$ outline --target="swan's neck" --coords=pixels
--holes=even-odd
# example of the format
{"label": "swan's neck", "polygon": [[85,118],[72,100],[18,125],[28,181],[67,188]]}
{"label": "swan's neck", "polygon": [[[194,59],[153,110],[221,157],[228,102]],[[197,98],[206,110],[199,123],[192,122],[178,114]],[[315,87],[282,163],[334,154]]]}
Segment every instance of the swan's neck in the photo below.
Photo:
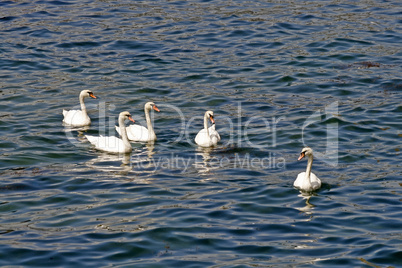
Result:
{"label": "swan's neck", "polygon": [[207,135],[209,138],[210,136],[208,126],[208,116],[209,115],[205,114],[204,119],[204,129],[206,129]]}
{"label": "swan's neck", "polygon": [[307,177],[305,177],[308,182],[311,182],[310,178],[311,172],[313,161],[313,155],[309,155],[308,157],[308,161],[305,175]]}
{"label": "swan's neck", "polygon": [[126,128],[124,124],[124,117],[119,117],[119,125],[120,131],[124,145],[125,148],[132,148],[130,143],[128,137],[126,130]]}
{"label": "swan's neck", "polygon": [[153,127],[152,123],[150,118],[149,111],[148,109],[144,109],[146,119],[147,127],[150,137],[151,140],[155,140],[156,138],[156,137]]}
{"label": "swan's neck", "polygon": [[86,107],[84,101],[84,95],[80,94],[79,100],[79,102],[80,100],[81,110],[86,116],[87,112]]}

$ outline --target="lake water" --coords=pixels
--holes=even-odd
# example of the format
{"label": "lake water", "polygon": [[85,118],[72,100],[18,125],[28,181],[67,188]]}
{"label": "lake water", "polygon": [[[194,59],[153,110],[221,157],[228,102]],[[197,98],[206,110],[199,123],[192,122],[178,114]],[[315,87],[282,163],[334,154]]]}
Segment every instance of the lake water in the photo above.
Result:
{"label": "lake water", "polygon": [[[0,266],[133,267],[402,267],[402,182],[401,177],[402,101],[402,3],[398,1],[155,1],[1,1],[0,6],[0,153],[1,194],[0,213]],[[132,143],[134,150],[130,155],[112,155],[96,151],[83,135],[117,135],[114,129],[119,112],[130,111],[137,124],[145,125],[143,107],[147,101],[154,101],[161,111],[152,115],[158,141],[154,144]],[[292,186],[297,174],[306,170],[307,161],[297,159],[303,146],[313,147],[315,154],[313,170],[323,181],[321,189],[311,194],[301,193]],[[62,109],[79,108],[78,92],[90,88],[98,98],[85,100],[93,124],[87,129],[69,129],[62,125]],[[214,110],[216,127],[222,138],[218,147],[202,150],[194,144],[194,137],[203,127],[203,116],[206,110]]]}

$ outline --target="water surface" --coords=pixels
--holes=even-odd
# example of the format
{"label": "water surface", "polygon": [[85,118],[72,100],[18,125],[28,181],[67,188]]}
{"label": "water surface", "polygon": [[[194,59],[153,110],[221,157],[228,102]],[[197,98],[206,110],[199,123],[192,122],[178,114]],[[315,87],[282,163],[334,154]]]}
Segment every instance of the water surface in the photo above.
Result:
{"label": "water surface", "polygon": [[[167,267],[171,266],[200,267],[297,266],[397,267],[402,265],[401,208],[401,79],[402,5],[397,1],[367,1],[340,3],[336,1],[251,2],[239,1],[38,1],[23,2],[5,1],[0,4],[0,127],[0,171],[1,177],[0,264],[23,266],[76,266]],[[162,112],[152,114],[158,140],[155,144],[133,143],[133,154],[126,156],[111,155],[97,151],[86,141],[84,134],[117,135],[114,126],[121,111],[129,110],[138,124],[145,124],[143,105],[152,99]],[[306,161],[296,161],[301,149],[308,144],[316,153],[313,170],[323,181],[322,189],[307,196],[293,188],[293,180],[306,168]],[[86,130],[69,129],[62,125],[62,109],[79,108],[78,95],[82,89],[91,89],[99,99],[85,99],[93,124]],[[206,110],[214,110],[217,129],[222,137],[221,145],[211,149],[199,149],[192,140],[203,125],[203,115]]]}

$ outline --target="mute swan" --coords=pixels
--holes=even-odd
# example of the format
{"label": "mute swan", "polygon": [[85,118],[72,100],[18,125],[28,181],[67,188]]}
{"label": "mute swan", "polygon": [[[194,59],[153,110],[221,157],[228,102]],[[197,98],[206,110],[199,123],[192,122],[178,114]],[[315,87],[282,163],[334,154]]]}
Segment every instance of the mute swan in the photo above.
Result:
{"label": "mute swan", "polygon": [[[207,111],[204,116],[204,128],[198,132],[198,133],[195,138],[195,142],[200,146],[205,147],[209,147],[217,145],[217,144],[220,140],[221,139],[219,134],[215,129],[215,123],[214,118],[213,111]],[[208,128],[208,119],[210,119],[212,123],[212,126]]]}
{"label": "mute swan", "polygon": [[310,147],[306,147],[304,148],[303,148],[298,159],[299,160],[300,160],[306,156],[308,157],[308,162],[306,172],[302,172],[298,174],[297,178],[294,183],[294,187],[301,189],[299,190],[307,191],[307,192],[316,190],[320,188],[321,186],[321,180],[313,173],[311,171],[313,160],[313,151]]}
{"label": "mute swan", "polygon": [[[156,134],[155,134],[149,114],[150,110],[153,109],[158,112],[161,112],[153,102],[147,102],[144,106],[144,110],[147,124],[147,128],[143,126],[137,125],[131,125],[127,127],[126,128],[128,139],[132,141],[153,141],[157,140]],[[116,126],[115,126],[118,133],[121,134],[120,128]]]}
{"label": "mute swan", "polygon": [[122,132],[122,139],[118,138],[114,136],[97,136],[85,135],[91,144],[95,145],[96,149],[112,153],[129,153],[132,151],[132,147],[128,139],[126,129],[125,131],[124,121],[127,119],[134,122],[129,112],[125,111],[120,113],[118,118],[121,134]]}
{"label": "mute swan", "polygon": [[91,120],[87,114],[86,107],[84,102],[84,98],[89,97],[95,98],[96,99],[95,95],[89,90],[82,90],[79,96],[80,106],[81,104],[81,110],[70,110],[68,111],[63,109],[63,117],[64,115],[63,123],[75,127],[79,127],[86,126],[91,124]]}

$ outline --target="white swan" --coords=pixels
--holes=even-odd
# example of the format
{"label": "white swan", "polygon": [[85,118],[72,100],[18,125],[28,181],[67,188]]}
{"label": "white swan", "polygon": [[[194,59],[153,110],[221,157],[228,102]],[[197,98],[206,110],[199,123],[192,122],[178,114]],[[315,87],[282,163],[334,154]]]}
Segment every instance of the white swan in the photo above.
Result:
{"label": "white swan", "polygon": [[313,151],[310,147],[307,147],[303,148],[298,159],[299,160],[300,160],[306,156],[308,157],[308,162],[306,172],[303,172],[299,174],[294,182],[294,187],[298,188],[301,190],[309,192],[319,189],[321,186],[321,180],[313,173],[311,171],[313,160]]}
{"label": "white swan", "polygon": [[114,136],[101,136],[103,135],[97,136],[85,135],[85,136],[91,144],[95,145],[96,149],[112,153],[129,153],[132,151],[132,147],[128,139],[127,134],[125,130],[124,121],[127,119],[134,122],[129,112],[125,111],[120,113],[118,118],[121,134],[122,132],[122,139],[118,138]]}
{"label": "white swan", "polygon": [[[220,140],[221,139],[219,134],[215,129],[215,123],[214,118],[213,111],[207,111],[204,116],[204,128],[198,132],[198,133],[195,138],[195,142],[200,146],[205,147],[209,147],[217,145],[217,144]],[[208,119],[210,119],[212,123],[212,126],[208,128]]]}
{"label": "white swan", "polygon": [[[126,128],[127,133],[129,141],[144,141],[142,142],[151,141],[156,141],[157,139],[156,135],[153,128],[149,113],[151,109],[153,109],[158,112],[161,112],[153,102],[147,102],[144,106],[144,110],[147,124],[147,128],[143,126],[137,125],[131,125],[127,127]],[[121,131],[119,127],[115,126],[118,133],[121,135]]]}
{"label": "white swan", "polygon": [[64,115],[63,123],[75,127],[79,127],[86,126],[91,124],[91,121],[87,113],[86,108],[84,101],[84,98],[89,97],[96,98],[93,93],[89,90],[82,90],[79,96],[80,106],[81,104],[81,110],[70,110],[68,111],[63,109],[63,117]]}

